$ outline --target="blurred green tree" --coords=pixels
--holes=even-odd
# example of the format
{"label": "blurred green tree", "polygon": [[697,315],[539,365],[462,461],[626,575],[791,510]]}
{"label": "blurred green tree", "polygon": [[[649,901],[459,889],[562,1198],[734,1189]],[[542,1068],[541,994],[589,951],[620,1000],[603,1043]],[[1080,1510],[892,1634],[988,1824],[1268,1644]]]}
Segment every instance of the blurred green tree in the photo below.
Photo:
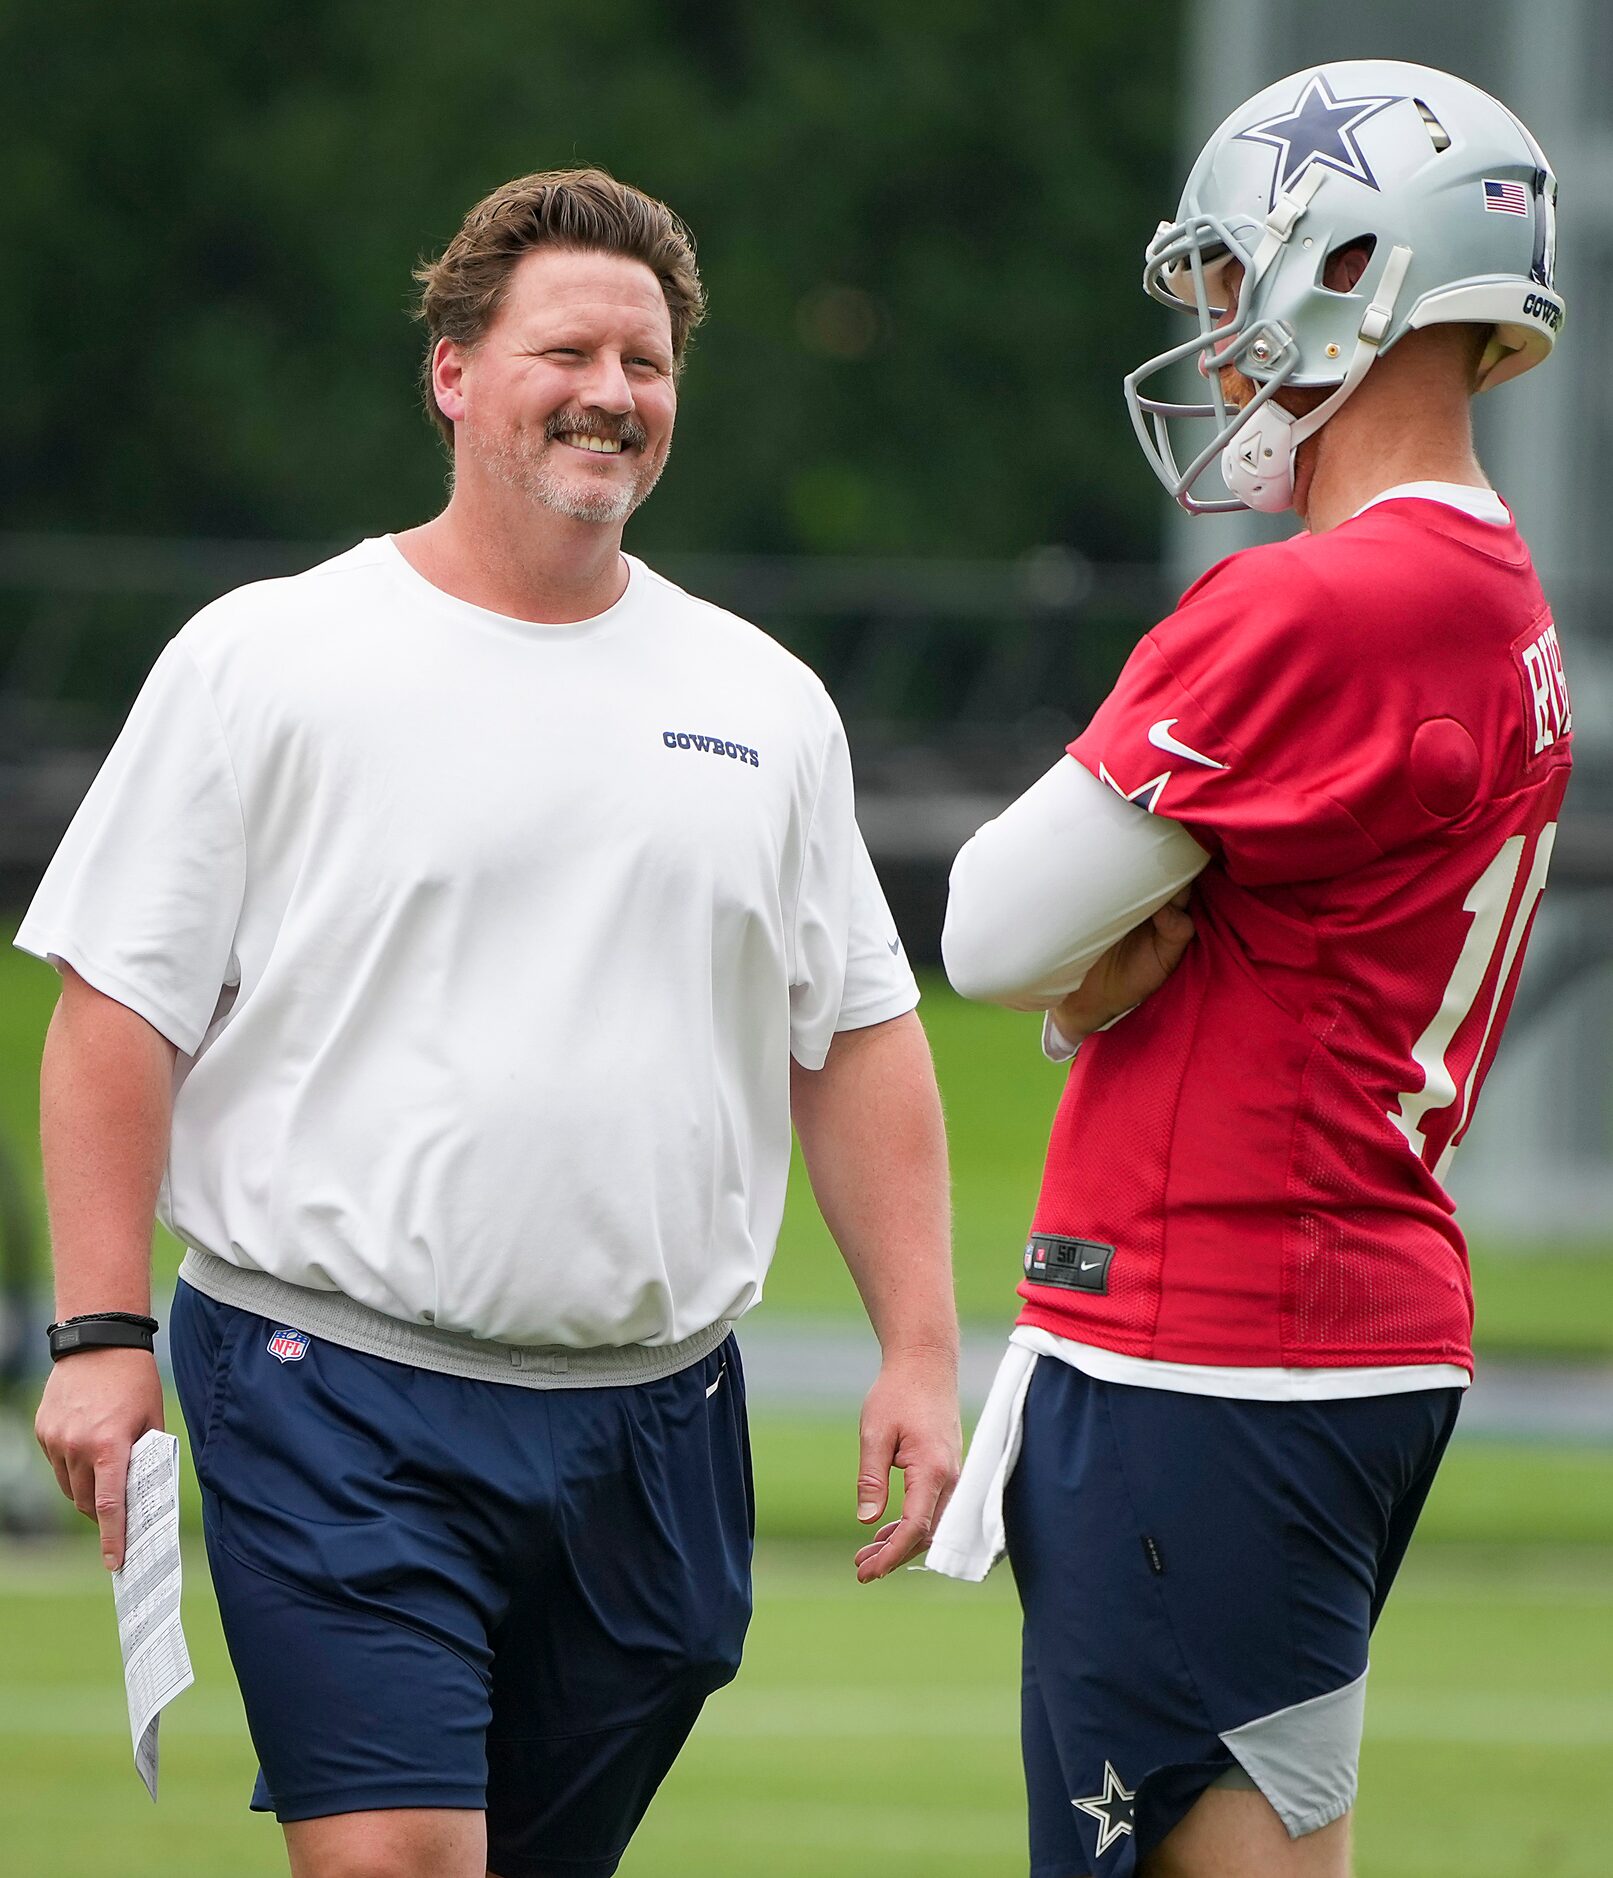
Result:
{"label": "blurred green tree", "polygon": [[7,527],[340,539],[421,519],[440,498],[444,465],[412,400],[418,333],[406,316],[414,258],[443,245],[472,199],[510,174],[576,161],[597,162],[669,200],[697,231],[713,309],[687,376],[677,466],[633,529],[640,549],[1012,554],[1039,542],[1068,542],[1102,559],[1153,553],[1158,493],[1127,436],[1118,378],[1149,349],[1151,313],[1136,288],[1143,240],[1171,206],[1178,0],[1024,0],[1006,12],[961,0],[819,0],[811,9],[711,0],[596,0],[588,8],[505,0],[452,9],[406,0],[9,1],[0,10],[0,143],[13,368],[7,403]]}

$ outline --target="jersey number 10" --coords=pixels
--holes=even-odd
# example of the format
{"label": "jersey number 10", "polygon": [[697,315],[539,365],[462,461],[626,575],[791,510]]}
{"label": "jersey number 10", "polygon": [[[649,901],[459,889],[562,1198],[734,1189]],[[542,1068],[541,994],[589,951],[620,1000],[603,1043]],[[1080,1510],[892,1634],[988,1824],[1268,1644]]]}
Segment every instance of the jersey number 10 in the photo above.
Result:
{"label": "jersey number 10", "polygon": [[[1413,1063],[1424,1072],[1421,1087],[1401,1094],[1389,1118],[1436,1177],[1442,1179],[1469,1120],[1477,1078],[1547,876],[1558,824],[1550,822],[1539,832],[1522,894],[1514,901],[1515,888],[1530,838],[1520,834],[1507,839],[1467,896],[1463,909],[1473,918],[1437,1012],[1413,1048]],[[1452,1046],[1491,975],[1498,957],[1486,1017],[1469,1062],[1457,1063]],[[1432,1114],[1449,1121],[1449,1131],[1438,1130],[1446,1145],[1433,1161],[1425,1119]],[[1454,1101],[1455,1114],[1444,1117]]]}

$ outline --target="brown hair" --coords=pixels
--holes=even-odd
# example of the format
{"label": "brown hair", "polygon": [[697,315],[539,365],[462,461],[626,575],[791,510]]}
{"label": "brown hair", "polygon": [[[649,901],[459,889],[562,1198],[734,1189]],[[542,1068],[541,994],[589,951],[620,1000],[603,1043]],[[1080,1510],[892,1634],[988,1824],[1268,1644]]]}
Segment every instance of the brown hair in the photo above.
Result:
{"label": "brown hair", "polygon": [[526,252],[545,247],[618,254],[645,263],[659,279],[670,317],[675,372],[680,370],[691,335],[705,314],[705,297],[698,273],[693,238],[681,220],[663,203],[595,168],[539,172],[507,182],[475,204],[441,257],[413,270],[422,292],[414,314],[426,325],[428,337],[421,378],[424,407],[451,449],[454,426],[438,407],[431,376],[436,341],[445,337],[468,351],[480,341],[500,308],[511,271]]}

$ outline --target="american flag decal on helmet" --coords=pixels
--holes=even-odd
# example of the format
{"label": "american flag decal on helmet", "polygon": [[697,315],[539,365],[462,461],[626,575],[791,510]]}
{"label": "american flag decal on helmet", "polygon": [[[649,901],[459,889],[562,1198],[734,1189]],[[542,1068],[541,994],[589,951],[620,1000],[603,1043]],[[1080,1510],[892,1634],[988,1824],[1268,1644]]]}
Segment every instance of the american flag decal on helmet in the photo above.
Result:
{"label": "american flag decal on helmet", "polygon": [[268,1342],[267,1351],[283,1364],[300,1360],[305,1356],[312,1340],[307,1334],[291,1328],[278,1328]]}
{"label": "american flag decal on helmet", "polygon": [[1484,195],[1484,206],[1487,211],[1515,215],[1522,217],[1529,213],[1529,202],[1528,193],[1523,184],[1515,181],[1504,181],[1485,179],[1482,184]]}

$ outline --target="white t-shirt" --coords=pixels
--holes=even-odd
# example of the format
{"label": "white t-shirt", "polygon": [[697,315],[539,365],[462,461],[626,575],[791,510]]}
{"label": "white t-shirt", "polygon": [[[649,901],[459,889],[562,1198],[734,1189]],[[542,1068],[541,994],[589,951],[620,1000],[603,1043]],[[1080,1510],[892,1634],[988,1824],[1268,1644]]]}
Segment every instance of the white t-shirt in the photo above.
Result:
{"label": "white t-shirt", "polygon": [[626,593],[607,613],[571,626],[528,624],[461,602],[426,582],[383,537],[296,577],[242,588],[203,610],[166,647],[60,847],[16,939],[144,1016],[180,1050],[162,1218],[180,1238],[242,1268],[345,1295],[399,1319],[507,1342],[582,1347],[675,1343],[757,1301],[781,1219],[789,1155],[789,1059],[821,1068],[833,1035],[910,1011],[918,994],[855,822],[850,761],[838,716],[814,674],[761,632],[630,561]]}

